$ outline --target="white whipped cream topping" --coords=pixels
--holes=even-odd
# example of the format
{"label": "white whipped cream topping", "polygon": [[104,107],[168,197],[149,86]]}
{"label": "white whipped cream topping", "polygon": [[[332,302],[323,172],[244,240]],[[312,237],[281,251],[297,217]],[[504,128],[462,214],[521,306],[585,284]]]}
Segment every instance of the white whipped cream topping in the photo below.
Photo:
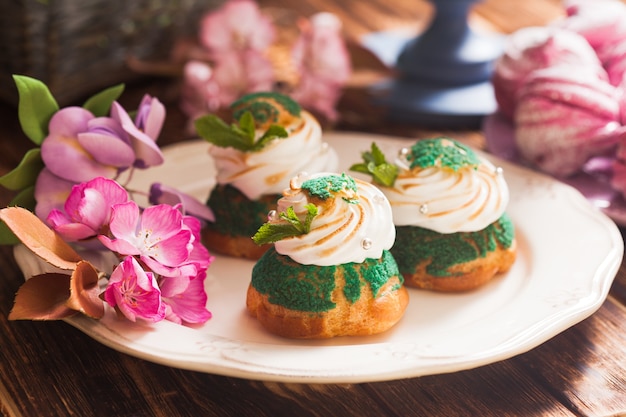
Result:
{"label": "white whipped cream topping", "polygon": [[393,187],[380,187],[391,203],[394,222],[396,226],[416,226],[442,233],[471,232],[481,230],[499,219],[505,211],[509,200],[509,190],[501,169],[497,168],[490,162],[479,155],[481,163],[476,169],[472,167],[462,168],[456,171],[434,167],[409,169],[398,162],[400,171]]}
{"label": "white whipped cream topping", "polygon": [[[310,233],[281,240],[275,243],[275,248],[278,253],[288,256],[300,264],[324,266],[338,265],[352,262],[361,264],[367,258],[381,258],[383,250],[389,250],[395,241],[395,232],[390,205],[382,192],[370,183],[355,179],[358,192],[349,191],[336,194],[319,204],[319,200],[315,199],[318,203],[318,215],[312,220]],[[291,180],[290,187],[283,192],[283,196],[278,202],[277,212],[285,212],[291,205],[300,219],[305,219],[307,211],[305,205],[310,203],[307,192],[302,190],[299,186],[308,179],[337,174],[320,173],[309,176],[304,174]]]}
{"label": "white whipped cream topping", "polygon": [[[263,195],[274,194],[280,194],[288,185],[290,179],[301,172],[327,172],[336,171],[338,166],[338,157],[335,150],[322,140],[322,130],[317,120],[308,112],[302,110],[300,119],[292,125],[284,127],[290,135],[286,138],[273,140],[258,152],[242,152],[233,148],[223,148],[216,146],[212,146],[209,152],[214,158],[217,171],[217,183],[222,184],[229,184],[238,189],[250,199],[254,200]],[[264,132],[258,132],[259,136]]]}

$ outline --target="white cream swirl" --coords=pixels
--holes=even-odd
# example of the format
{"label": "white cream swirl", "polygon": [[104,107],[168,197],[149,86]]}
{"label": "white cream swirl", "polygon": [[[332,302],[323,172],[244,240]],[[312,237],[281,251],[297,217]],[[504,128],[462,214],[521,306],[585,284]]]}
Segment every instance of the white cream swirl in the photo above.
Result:
{"label": "white cream swirl", "polygon": [[212,146],[209,152],[213,156],[217,171],[217,183],[222,184],[229,184],[238,189],[250,199],[254,200],[263,195],[274,194],[280,194],[288,185],[289,180],[300,172],[326,172],[335,171],[338,166],[338,157],[335,150],[322,140],[322,130],[317,120],[309,112],[301,111],[301,117],[292,125],[284,127],[290,135],[283,139],[275,139],[258,152],[243,152],[230,147],[226,148]]}
{"label": "white cream swirl", "polygon": [[471,232],[481,230],[500,218],[506,209],[509,199],[509,190],[501,169],[482,157],[478,156],[481,162],[477,167],[468,166],[457,170],[445,169],[436,166],[424,168],[401,168],[393,187],[380,187],[391,203],[395,226],[417,226],[441,233]]}
{"label": "white cream swirl", "polygon": [[306,204],[315,203],[318,209],[318,214],[312,221],[309,233],[285,239],[275,242],[275,248],[278,253],[288,256],[300,264],[324,266],[338,265],[352,262],[361,264],[367,258],[381,258],[383,250],[389,250],[395,241],[395,228],[393,224],[391,209],[388,201],[379,189],[370,183],[355,179],[356,191],[345,189],[324,200],[314,197],[310,197],[308,192],[300,187],[306,180],[325,177],[330,175],[339,176],[339,174],[319,173],[311,176],[302,175],[291,180],[290,187],[283,192],[283,196],[278,202],[278,212],[283,212],[292,206],[300,219],[304,219],[307,213]]}

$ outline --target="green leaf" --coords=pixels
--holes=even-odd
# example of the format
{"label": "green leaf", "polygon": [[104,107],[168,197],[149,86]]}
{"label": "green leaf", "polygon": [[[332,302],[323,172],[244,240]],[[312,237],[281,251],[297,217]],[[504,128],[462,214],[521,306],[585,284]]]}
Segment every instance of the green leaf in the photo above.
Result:
{"label": "green leaf", "polygon": [[376,181],[385,186],[389,187],[393,186],[398,174],[398,170],[397,166],[389,164],[384,163],[371,168],[372,175]]}
{"label": "green leaf", "polygon": [[48,134],[48,125],[51,118],[60,108],[46,85],[42,82],[36,79],[30,77],[18,75],[12,75],[19,94],[18,115],[22,130],[31,141],[38,145],[40,145]]}
{"label": "green leaf", "polygon": [[104,90],[92,96],[84,103],[82,107],[90,112],[97,117],[108,116],[112,103],[120,97],[124,90],[125,86],[123,83]]}
{"label": "green leaf", "polygon": [[254,145],[253,150],[259,150],[266,146],[267,143],[277,138],[283,139],[288,137],[288,133],[284,127],[276,125],[271,125],[268,129],[258,141]]}
{"label": "green leaf", "polygon": [[33,185],[26,188],[21,191],[13,198],[9,204],[9,206],[18,206],[27,209],[33,213],[36,205],[36,201],[34,196],[35,186]]}
{"label": "green leaf", "polygon": [[366,151],[362,153],[363,162],[361,163],[353,164],[349,169],[353,171],[371,175],[374,182],[389,187],[393,186],[398,174],[398,168],[395,164],[387,163],[385,156],[374,141],[371,146],[371,151]]}
{"label": "green leaf", "polygon": [[41,158],[41,150],[38,148],[34,148],[27,152],[18,166],[6,174],[0,177],[0,185],[10,190],[16,191],[35,184],[35,182],[40,172],[43,168],[44,164]]}
{"label": "green leaf", "polygon": [[20,240],[16,236],[4,222],[0,220],[0,245],[15,245],[20,243]]}
{"label": "green leaf", "polygon": [[301,221],[296,214],[293,207],[289,207],[286,212],[280,213],[278,217],[286,223],[273,223],[269,222],[262,225],[257,232],[252,238],[255,243],[259,245],[276,242],[283,239],[308,233],[313,219],[318,213],[317,207],[313,204],[306,204],[307,214],[305,220]]}
{"label": "green leaf", "polygon": [[[239,129],[246,135],[249,140],[250,145],[254,144],[254,141],[256,133],[256,127],[254,118],[251,112],[248,111],[243,114],[239,120]],[[238,125],[233,124],[233,128],[236,130]]]}
{"label": "green leaf", "polygon": [[[17,206],[25,208],[33,212],[36,204],[34,197],[34,186],[32,186],[19,193],[9,204],[9,206]],[[0,220],[0,245],[15,245],[21,242],[6,224],[5,222]]]}
{"label": "green leaf", "polygon": [[232,147],[239,150],[245,151],[250,146],[246,135],[239,129],[236,131],[230,126],[229,126],[218,117],[214,115],[207,115],[199,118],[194,122],[197,131],[199,135],[209,142],[220,147]]}
{"label": "green leaf", "polygon": [[276,125],[271,125],[263,135],[255,142],[256,129],[254,119],[250,112],[246,112],[239,118],[239,124],[234,123],[230,126],[218,117],[214,115],[205,115],[195,120],[194,124],[199,135],[210,143],[223,148],[230,147],[234,148],[243,152],[253,152],[261,150],[272,140],[276,138],[284,138],[288,136],[287,132],[283,127]]}
{"label": "green leaf", "polygon": [[386,163],[386,159],[384,154],[376,144],[374,141],[371,146],[371,152],[372,160],[376,165],[380,165]]}

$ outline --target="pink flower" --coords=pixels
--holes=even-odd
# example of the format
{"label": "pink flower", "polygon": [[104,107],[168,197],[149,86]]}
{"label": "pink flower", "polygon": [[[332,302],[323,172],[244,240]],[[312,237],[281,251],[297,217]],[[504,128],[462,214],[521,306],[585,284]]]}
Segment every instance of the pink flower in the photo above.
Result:
{"label": "pink flower", "polygon": [[208,112],[214,112],[218,110],[222,104],[222,100],[219,96],[219,87],[213,78],[213,71],[209,64],[201,61],[193,60],[186,63],[184,67],[184,73],[183,84],[181,90],[181,98],[180,105],[182,110],[192,121]]}
{"label": "pink flower", "polygon": [[251,0],[228,0],[218,9],[202,18],[199,37],[201,44],[208,49],[214,59],[232,51],[252,50],[262,51],[272,43],[275,35],[274,28],[270,19],[262,14],[257,3]]}
{"label": "pink flower", "polygon": [[96,118],[87,110],[77,107],[68,107],[60,110],[54,114],[49,123],[49,133],[42,143],[41,148],[42,158],[46,166],[51,173],[62,179],[78,183],[98,177],[114,178],[120,171],[129,167],[136,158],[127,136],[118,123],[108,118]]}
{"label": "pink flower", "polygon": [[351,75],[351,67],[350,58],[341,31],[341,22],[333,13],[317,13],[309,20],[300,20],[301,35],[292,48],[292,58],[300,75],[300,79],[291,95],[297,101],[304,107],[317,111],[332,120],[337,117],[335,106],[340,96],[342,87]]}
{"label": "pink flower", "polygon": [[201,238],[201,232],[202,224],[196,217],[188,216],[183,216],[183,227],[191,232],[192,239],[190,240],[191,248],[187,262],[196,266],[197,271],[206,270],[214,259],[206,248],[202,243]]}
{"label": "pink flower", "polygon": [[195,61],[191,61],[185,65],[185,76],[181,103],[181,107],[189,117],[193,118],[228,106],[235,100],[248,93],[260,91],[268,91],[272,89],[274,82],[274,70],[272,64],[262,53],[252,49],[241,51],[232,51],[221,55],[212,68],[207,64]]}
{"label": "pink flower", "polygon": [[104,227],[108,226],[113,205],[128,202],[128,192],[114,180],[98,177],[92,180],[73,186],[64,206],[64,211],[53,209],[47,217],[48,224],[67,241],[77,241],[93,237],[100,233]]}
{"label": "pink flower", "polygon": [[110,231],[115,240],[103,235],[98,236],[99,240],[108,248],[120,254],[125,255],[139,256],[140,260],[155,273],[168,276],[175,276],[183,274],[193,275],[197,274],[197,267],[193,264],[188,262],[193,246],[194,237],[192,231],[183,223],[183,216],[177,208],[164,204],[148,207],[141,214],[136,202],[130,201],[126,203],[115,205],[112,210],[110,225]]}
{"label": "pink flower", "polygon": [[104,293],[104,298],[107,303],[122,313],[125,317],[134,322],[139,318],[155,322],[162,320],[165,316],[166,307],[161,298],[161,292],[159,288],[155,277],[152,272],[147,272],[143,270],[137,261],[132,256],[128,256],[118,266],[111,275]]}
{"label": "pink flower", "polygon": [[159,282],[162,294],[163,301],[166,305],[166,319],[173,322],[180,323],[204,323],[213,315],[206,309],[207,295],[204,288],[204,284],[206,277],[206,271],[202,271],[195,277],[189,277],[185,276],[160,278]]}
{"label": "pink flower", "polygon": [[124,108],[117,102],[113,103],[111,109],[111,118],[119,123],[128,136],[134,152],[134,159],[132,163],[135,167],[142,168],[159,165],[163,163],[163,156],[160,149],[155,143],[161,130],[165,117],[165,106],[157,99],[145,94],[138,109],[135,121],[132,120]]}

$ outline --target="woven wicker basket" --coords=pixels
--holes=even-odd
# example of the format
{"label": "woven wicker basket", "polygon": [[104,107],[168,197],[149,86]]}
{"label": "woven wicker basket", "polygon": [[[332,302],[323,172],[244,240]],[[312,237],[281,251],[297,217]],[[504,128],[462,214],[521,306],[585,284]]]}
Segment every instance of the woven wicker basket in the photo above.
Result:
{"label": "woven wicker basket", "polygon": [[0,84],[0,98],[13,103],[17,103],[17,94],[11,75],[20,74],[38,78],[47,84],[61,106],[69,104],[103,88],[122,82],[127,82],[137,77],[126,65],[127,57],[132,56],[143,60],[166,59],[173,41],[178,37],[194,35],[197,28],[197,22],[204,12],[217,6],[223,0],[0,0]]}

